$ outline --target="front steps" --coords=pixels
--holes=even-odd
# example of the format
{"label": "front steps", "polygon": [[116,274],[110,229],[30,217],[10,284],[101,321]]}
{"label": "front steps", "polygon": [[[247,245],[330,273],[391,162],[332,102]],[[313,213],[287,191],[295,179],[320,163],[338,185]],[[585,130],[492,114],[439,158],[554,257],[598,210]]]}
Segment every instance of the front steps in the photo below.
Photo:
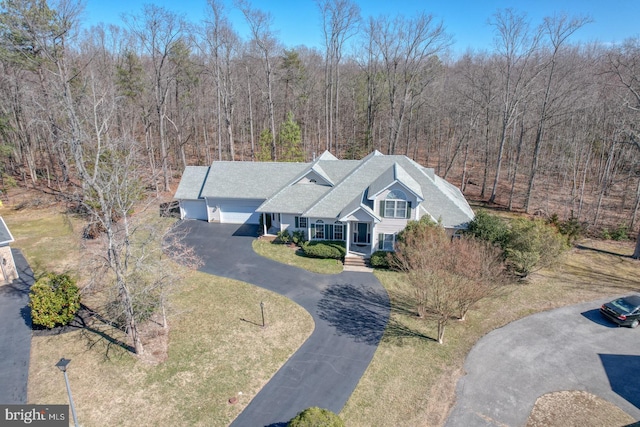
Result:
{"label": "front steps", "polygon": [[373,270],[369,265],[368,258],[364,258],[363,256],[359,256],[354,254],[349,254],[345,257],[344,262],[344,271],[355,271],[372,272]]}

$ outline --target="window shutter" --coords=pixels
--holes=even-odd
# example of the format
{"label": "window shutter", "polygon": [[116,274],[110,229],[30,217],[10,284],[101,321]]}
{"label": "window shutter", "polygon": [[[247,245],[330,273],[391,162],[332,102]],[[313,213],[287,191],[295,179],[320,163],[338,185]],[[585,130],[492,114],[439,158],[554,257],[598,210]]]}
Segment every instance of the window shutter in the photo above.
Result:
{"label": "window shutter", "polygon": [[381,217],[384,217],[385,215],[385,200],[381,200],[380,203],[380,213]]}
{"label": "window shutter", "polygon": [[378,250],[383,250],[384,246],[384,235],[385,234],[381,233],[379,234],[378,235]]}
{"label": "window shutter", "polygon": [[411,203],[409,200],[407,203],[406,218],[409,219],[411,218]]}
{"label": "window shutter", "polygon": [[295,228],[299,228],[299,217],[297,216],[295,216]]}

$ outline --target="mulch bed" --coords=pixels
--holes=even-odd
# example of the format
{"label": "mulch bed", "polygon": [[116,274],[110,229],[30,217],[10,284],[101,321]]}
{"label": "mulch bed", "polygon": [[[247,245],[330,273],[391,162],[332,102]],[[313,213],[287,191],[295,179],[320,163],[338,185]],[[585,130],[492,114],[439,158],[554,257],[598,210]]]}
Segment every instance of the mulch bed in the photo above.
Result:
{"label": "mulch bed", "polygon": [[69,324],[52,328],[48,328],[37,325],[32,325],[32,332],[33,336],[53,336],[75,331],[86,328],[93,320],[96,313],[83,304],[82,304],[75,317]]}

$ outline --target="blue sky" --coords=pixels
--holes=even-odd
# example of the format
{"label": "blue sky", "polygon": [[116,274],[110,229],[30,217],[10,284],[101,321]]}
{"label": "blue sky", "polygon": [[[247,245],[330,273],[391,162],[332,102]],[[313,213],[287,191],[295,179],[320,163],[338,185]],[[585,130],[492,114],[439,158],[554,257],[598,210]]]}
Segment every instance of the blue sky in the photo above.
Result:
{"label": "blue sky", "polygon": [[[492,49],[493,32],[487,22],[498,9],[512,8],[521,12],[525,12],[534,24],[540,23],[543,17],[565,12],[571,15],[588,15],[594,20],[573,35],[573,41],[590,42],[595,41],[606,44],[619,43],[628,37],[640,37],[640,0],[435,0],[357,0],[363,17],[386,15],[393,16],[400,14],[408,17],[422,10],[442,21],[448,33],[452,35],[454,40],[453,51],[459,53],[471,48],[475,50]],[[323,43],[318,9],[314,0],[252,0],[253,7],[270,13],[273,19],[273,29],[282,43],[288,47],[303,45],[320,48]],[[207,5],[206,0],[85,0],[86,9],[84,17],[85,27],[100,23],[122,25],[121,14],[140,14],[144,3],[152,3],[184,16],[190,21],[196,23],[202,19]],[[233,26],[242,37],[247,38],[246,26],[240,13],[234,9],[232,0],[225,0]]]}

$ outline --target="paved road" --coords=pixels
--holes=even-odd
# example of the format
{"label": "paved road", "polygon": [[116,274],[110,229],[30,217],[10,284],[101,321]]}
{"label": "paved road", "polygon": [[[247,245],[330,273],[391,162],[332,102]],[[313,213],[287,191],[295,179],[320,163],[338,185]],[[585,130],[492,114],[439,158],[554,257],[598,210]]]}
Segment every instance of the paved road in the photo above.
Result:
{"label": "paved road", "polygon": [[596,395],[616,405],[636,419],[640,421],[640,329],[619,328],[602,318],[597,308],[608,299],[563,308],[530,316],[493,331],[480,340],[469,354],[465,363],[466,376],[461,379],[457,386],[457,402],[446,424],[447,427],[504,426],[517,427],[525,424],[537,398],[549,392],[568,390],[582,390]]}
{"label": "paved road", "polygon": [[21,252],[16,249],[11,249],[15,261],[19,277],[10,284],[0,286],[0,404],[27,404],[27,387],[32,333],[30,311],[27,305],[29,301],[28,295],[30,287],[34,282],[33,273]]}
{"label": "paved road", "polygon": [[178,226],[188,231],[185,243],[194,247],[205,263],[201,271],[247,282],[286,296],[307,310],[315,322],[315,328],[312,334],[296,353],[291,357],[231,425],[236,426],[282,426],[303,409],[314,406],[322,407],[337,413],[342,409],[370,362],[384,331],[389,315],[389,296],[373,274],[360,272],[346,272],[336,275],[322,275],[280,264],[259,256],[253,252],[251,244],[257,234],[257,227],[210,223],[199,221],[185,221]]}

